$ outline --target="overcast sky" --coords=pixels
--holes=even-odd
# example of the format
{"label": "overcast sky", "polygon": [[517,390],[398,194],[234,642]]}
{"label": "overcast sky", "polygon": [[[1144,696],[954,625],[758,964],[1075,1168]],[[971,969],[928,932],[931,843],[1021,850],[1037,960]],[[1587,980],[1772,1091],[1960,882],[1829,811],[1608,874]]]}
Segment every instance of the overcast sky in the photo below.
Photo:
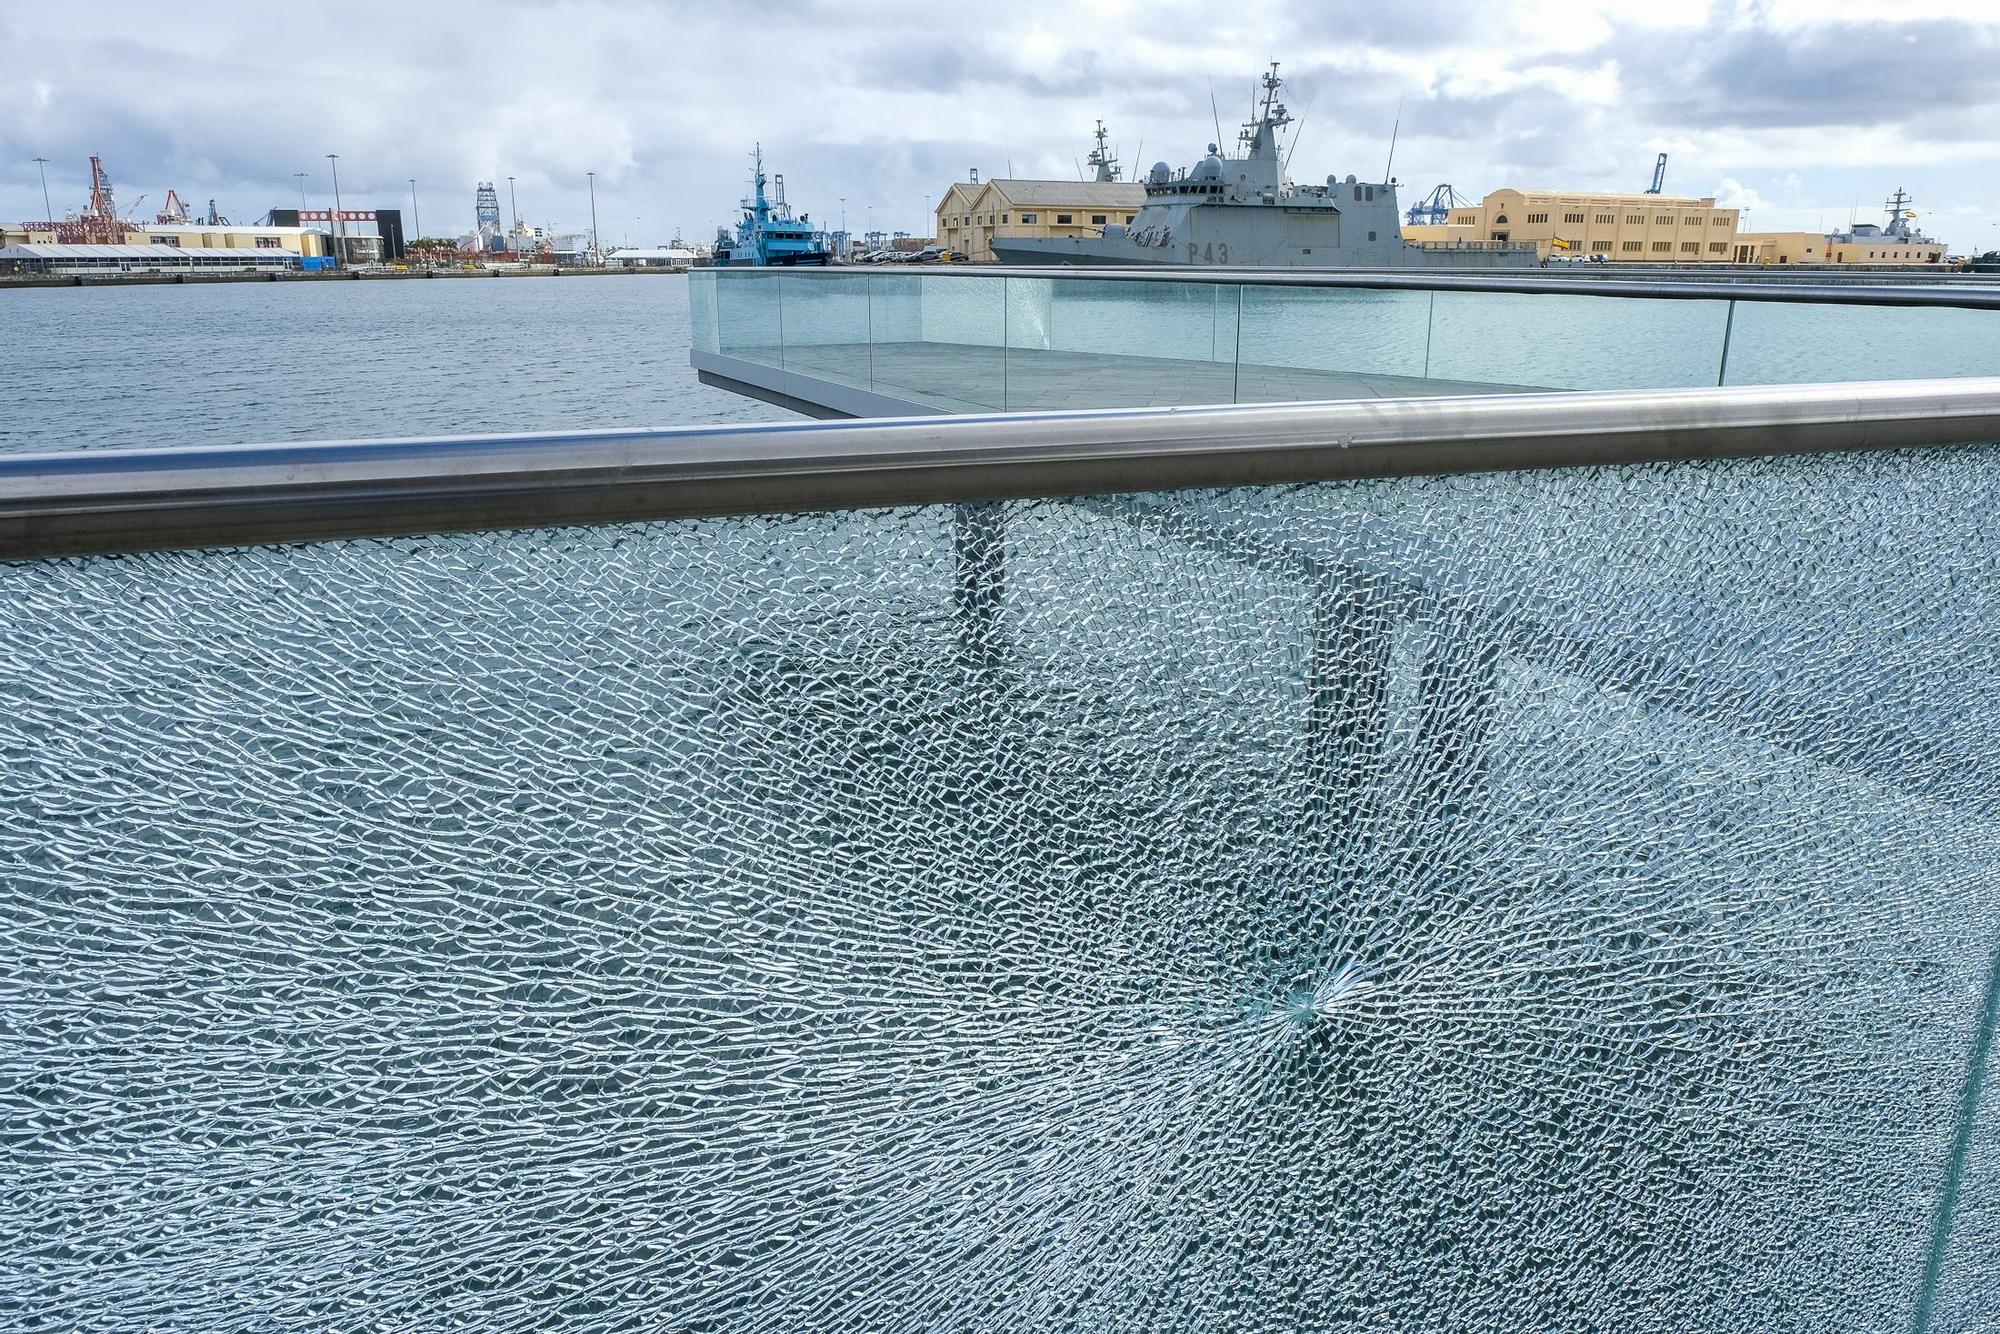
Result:
{"label": "overcast sky", "polygon": [[1473,196],[1501,186],[1644,189],[1657,152],[1669,152],[1668,189],[1747,205],[1754,229],[1844,225],[1853,206],[1871,221],[1897,185],[1913,192],[1926,229],[1962,250],[2000,245],[2000,5],[1988,0],[1893,6],[1874,0],[1775,0],[1678,6],[1582,0],[1458,3],[1412,0],[1265,5],[1106,0],[1021,0],[976,6],[749,2],[533,4],[345,1],[331,8],[145,5],[106,0],[90,6],[0,3],[0,215],[15,221],[44,213],[32,157],[47,156],[56,214],[85,202],[88,154],[103,154],[121,202],[149,219],[171,185],[199,209],[212,195],[239,222],[298,201],[297,171],[315,207],[331,202],[326,153],[337,152],[346,206],[407,205],[415,176],[425,234],[471,231],[475,181],[515,176],[523,219],[581,230],[588,225],[585,171],[597,170],[600,234],[610,244],[705,238],[744,191],[752,142],[786,178],[793,205],[831,223],[867,224],[927,232],[925,204],[965,174],[1075,175],[1094,118],[1105,118],[1126,161],[1191,163],[1211,138],[1210,79],[1231,137],[1265,61],[1281,60],[1293,113],[1303,119],[1293,176],[1380,175],[1399,98],[1404,106],[1394,168],[1407,203],[1444,181]]}

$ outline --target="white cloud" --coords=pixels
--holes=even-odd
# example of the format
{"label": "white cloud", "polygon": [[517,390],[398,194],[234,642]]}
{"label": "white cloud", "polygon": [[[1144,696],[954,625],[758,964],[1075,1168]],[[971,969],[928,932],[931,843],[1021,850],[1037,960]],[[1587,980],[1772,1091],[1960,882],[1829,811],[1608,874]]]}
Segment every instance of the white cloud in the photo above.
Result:
{"label": "white cloud", "polygon": [[[733,6],[590,0],[553,12],[524,0],[486,0],[475,23],[455,8],[350,0],[339,22],[313,26],[313,39],[197,9],[166,25],[130,22],[153,11],[135,3],[104,4],[85,30],[57,8],[0,11],[0,217],[42,212],[31,157],[50,157],[57,208],[82,202],[86,155],[103,152],[125,199],[177,187],[246,217],[296,197],[295,170],[323,195],[324,153],[340,151],[343,195],[388,204],[417,176],[432,231],[470,227],[474,181],[516,175],[524,217],[577,227],[588,216],[584,172],[598,170],[598,210],[607,234],[654,240],[728,219],[758,140],[797,204],[830,218],[845,195],[849,222],[921,227],[924,205],[968,169],[1071,172],[1099,115],[1131,158],[1190,161],[1212,137],[1207,84],[1214,79],[1226,136],[1245,112],[1251,80],[1273,56],[1285,61],[1295,113],[1312,107],[1294,169],[1300,177],[1378,171],[1399,97],[1406,100],[1396,172],[1421,189],[1445,179],[1475,193],[1507,184],[1640,188],[1658,151],[1670,151],[1669,188],[1725,182],[1772,207],[1806,207],[1812,198],[1875,198],[1902,183],[1954,224],[1984,231],[2000,195],[2000,152],[1985,134],[2000,94],[1981,59],[2000,44],[1989,5],[1931,4],[1925,20],[1885,20],[1878,5],[1757,0],[1704,10],[1616,0],[1529,0],[1471,8],[1448,0],[1327,4],[1293,11],[1191,0],[1029,0],[985,10],[973,31],[939,23],[935,8],[877,0],[811,6],[774,0]],[[1820,68],[1864,69],[1892,42],[1904,98],[1856,97],[1835,108]],[[1943,30],[1929,16],[1957,13],[1962,26]]]}

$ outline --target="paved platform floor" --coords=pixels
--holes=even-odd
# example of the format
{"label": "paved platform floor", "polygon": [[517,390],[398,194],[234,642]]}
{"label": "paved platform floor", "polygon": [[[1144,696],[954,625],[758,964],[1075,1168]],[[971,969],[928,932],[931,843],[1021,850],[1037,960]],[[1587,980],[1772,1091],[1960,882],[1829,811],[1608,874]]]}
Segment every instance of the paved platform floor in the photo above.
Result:
{"label": "paved platform floor", "polygon": [[727,355],[871,391],[950,412],[977,412],[1447,396],[1537,392],[1539,387],[1433,379],[1410,376],[1093,353],[1008,349],[1004,361],[999,348],[937,343],[875,343],[786,348],[781,364],[777,348],[728,347]]}

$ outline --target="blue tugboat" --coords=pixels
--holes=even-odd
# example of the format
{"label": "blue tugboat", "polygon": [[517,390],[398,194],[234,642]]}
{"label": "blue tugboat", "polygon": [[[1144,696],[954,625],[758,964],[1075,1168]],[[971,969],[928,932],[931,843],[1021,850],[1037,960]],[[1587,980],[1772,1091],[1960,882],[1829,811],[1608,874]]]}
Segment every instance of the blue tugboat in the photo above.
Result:
{"label": "blue tugboat", "polygon": [[825,265],[832,259],[826,236],[811,225],[809,215],[792,216],[785,194],[782,174],[775,178],[775,200],[767,199],[760,143],[753,155],[754,197],[741,201],[744,216],[737,224],[733,235],[726,229],[718,229],[715,250],[716,265],[778,266]]}

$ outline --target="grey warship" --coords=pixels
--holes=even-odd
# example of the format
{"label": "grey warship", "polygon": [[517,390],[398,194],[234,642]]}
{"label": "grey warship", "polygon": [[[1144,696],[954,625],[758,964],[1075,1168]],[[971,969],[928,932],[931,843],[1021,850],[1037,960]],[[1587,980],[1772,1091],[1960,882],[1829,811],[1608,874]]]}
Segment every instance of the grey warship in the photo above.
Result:
{"label": "grey warship", "polygon": [[1262,99],[1254,120],[1246,123],[1239,137],[1243,157],[1223,158],[1216,143],[1194,168],[1175,174],[1164,161],[1153,165],[1144,183],[1146,199],[1130,225],[1111,224],[1095,237],[994,237],[989,244],[1002,264],[1046,266],[1181,265],[1254,268],[1519,269],[1539,263],[1532,244],[1480,243],[1425,247],[1402,240],[1395,184],[1328,177],[1324,185],[1302,185],[1289,180],[1279,149],[1279,132],[1293,120],[1277,95],[1282,84],[1275,61],[1262,77]]}

